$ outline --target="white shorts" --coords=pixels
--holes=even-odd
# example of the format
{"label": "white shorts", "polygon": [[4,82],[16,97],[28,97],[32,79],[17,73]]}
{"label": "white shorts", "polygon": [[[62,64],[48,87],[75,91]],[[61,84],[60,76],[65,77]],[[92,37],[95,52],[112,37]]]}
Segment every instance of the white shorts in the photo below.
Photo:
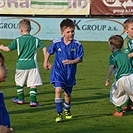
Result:
{"label": "white shorts", "polygon": [[16,70],[15,79],[16,84],[21,85],[19,86],[23,86],[26,80],[27,80],[27,87],[36,86],[42,85],[42,81],[40,76],[38,68],[33,68],[35,69],[21,70]]}
{"label": "white shorts", "polygon": [[126,76],[124,76],[118,80],[119,81],[113,83],[110,91],[110,100],[114,105],[119,106],[123,105],[129,98],[130,96],[130,98],[133,102],[133,74]]}

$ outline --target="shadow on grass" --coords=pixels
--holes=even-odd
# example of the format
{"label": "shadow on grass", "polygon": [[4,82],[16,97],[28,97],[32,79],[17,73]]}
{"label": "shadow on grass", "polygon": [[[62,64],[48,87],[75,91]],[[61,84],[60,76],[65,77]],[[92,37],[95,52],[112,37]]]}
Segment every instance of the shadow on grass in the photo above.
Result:
{"label": "shadow on grass", "polygon": [[[17,109],[18,107],[16,107],[17,110],[14,110],[14,111],[9,111],[9,114],[15,114],[15,115],[24,114],[26,113],[27,114],[28,113],[42,112],[42,111],[46,111],[46,110],[53,110],[55,108],[54,106],[40,106],[40,107],[30,107],[29,105],[28,108],[26,108],[25,107],[24,108],[22,106],[24,106],[24,105],[17,105],[16,103],[14,106],[19,106],[21,108]],[[21,106],[21,107],[20,106]]]}
{"label": "shadow on grass", "polygon": [[[20,132],[25,133],[23,132],[28,133],[31,129],[32,133],[37,133],[37,128],[39,132],[40,133],[60,133],[58,132],[62,133],[60,132],[67,133],[84,133],[82,132],[89,133],[96,133],[94,132],[99,131],[99,129],[95,127],[95,130],[92,126],[92,128],[83,128],[79,127],[78,129],[78,127],[75,129],[71,128],[67,128],[67,131],[65,125],[67,124],[71,127],[70,125],[74,122],[78,122],[79,124],[80,120],[83,120],[93,118],[99,118],[105,116],[112,116],[109,114],[94,114],[92,115],[81,115],[73,117],[71,120],[64,120],[63,122],[59,123],[55,123],[54,121],[49,123],[49,121],[46,121],[46,120],[41,123],[37,123],[33,122],[32,124],[32,122],[29,124],[33,126],[28,126],[25,124],[24,123],[21,127],[20,125],[15,128],[15,131],[20,133],[22,133]],[[51,126],[54,127],[55,125],[55,129],[53,131],[53,127],[52,129]]]}

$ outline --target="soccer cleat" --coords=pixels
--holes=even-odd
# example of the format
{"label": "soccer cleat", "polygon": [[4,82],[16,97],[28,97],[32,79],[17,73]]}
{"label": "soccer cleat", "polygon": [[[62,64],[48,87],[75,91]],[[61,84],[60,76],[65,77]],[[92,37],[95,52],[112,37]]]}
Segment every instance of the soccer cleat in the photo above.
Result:
{"label": "soccer cleat", "polygon": [[115,111],[114,116],[120,116],[118,117],[124,116],[124,113],[122,112],[118,113],[120,112],[116,112]]}
{"label": "soccer cleat", "polygon": [[62,113],[58,113],[56,118],[55,121],[56,122],[63,122],[63,114]]}
{"label": "soccer cleat", "polygon": [[20,100],[17,98],[13,98],[12,101],[13,103],[20,104],[20,105],[24,104],[24,99]]}
{"label": "soccer cleat", "polygon": [[123,112],[128,112],[132,111],[132,107],[130,106],[126,106],[122,108]]}
{"label": "soccer cleat", "polygon": [[66,119],[71,119],[72,118],[72,114],[71,114],[70,110],[68,110],[64,109],[64,111]]}
{"label": "soccer cleat", "polygon": [[30,107],[36,107],[41,106],[38,102],[34,102],[30,101]]}

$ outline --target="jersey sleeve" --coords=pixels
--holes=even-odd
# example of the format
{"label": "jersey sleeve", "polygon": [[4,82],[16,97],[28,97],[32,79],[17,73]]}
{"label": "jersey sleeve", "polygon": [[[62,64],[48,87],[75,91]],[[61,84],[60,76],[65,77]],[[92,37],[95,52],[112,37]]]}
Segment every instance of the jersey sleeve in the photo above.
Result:
{"label": "jersey sleeve", "polygon": [[[41,49],[43,49],[45,46],[43,42],[39,39],[35,40],[38,41],[38,47]],[[36,41],[36,43],[37,43],[37,42]]]}
{"label": "jersey sleeve", "polygon": [[55,43],[53,41],[52,43],[49,47],[48,49],[48,53],[51,55],[54,54],[55,50]]}
{"label": "jersey sleeve", "polygon": [[17,39],[14,40],[10,43],[8,47],[10,50],[11,51],[17,49]]}
{"label": "jersey sleeve", "polygon": [[82,61],[84,54],[84,50],[82,45],[80,44],[79,44],[77,52],[77,58],[81,60]]}

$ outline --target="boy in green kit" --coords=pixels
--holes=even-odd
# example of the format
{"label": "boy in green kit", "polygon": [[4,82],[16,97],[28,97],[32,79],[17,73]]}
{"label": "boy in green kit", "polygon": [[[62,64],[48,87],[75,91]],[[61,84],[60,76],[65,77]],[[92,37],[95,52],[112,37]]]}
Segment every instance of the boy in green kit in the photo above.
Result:
{"label": "boy in green kit", "polygon": [[[131,18],[126,20],[125,20],[123,24],[124,28],[124,29],[127,34],[126,38],[124,39],[124,43],[123,47],[125,54],[126,52],[131,59],[132,61],[132,68],[133,66],[133,18]],[[127,112],[132,110],[133,106],[133,104],[130,99],[129,97],[129,100],[124,104],[123,111]]]}
{"label": "boy in green kit", "polygon": [[122,105],[128,101],[130,96],[131,101],[133,101],[133,80],[132,65],[131,61],[126,53],[122,52],[121,49],[123,45],[124,41],[122,37],[119,35],[113,35],[115,36],[111,36],[108,41],[109,47],[112,53],[109,58],[109,66],[108,73],[107,73],[105,86],[109,86],[109,82],[111,74],[115,71],[115,80],[113,84],[112,85],[110,92],[110,101],[115,105],[116,111],[114,114],[114,116],[124,116],[124,111],[123,113]]}
{"label": "boy in green kit", "polygon": [[[26,80],[27,82],[27,87],[31,88],[30,89],[30,107],[37,107],[41,105],[36,101],[37,89],[36,85],[37,86],[42,85],[42,81],[40,75],[37,62],[37,48],[40,48],[43,52],[44,57],[46,57],[47,51],[46,47],[45,46],[41,40],[34,36],[30,35],[31,28],[31,24],[29,20],[28,19],[24,19],[19,22],[19,29],[21,36],[17,38],[13,41],[11,43],[9,46],[5,46],[1,45],[0,48],[0,50],[2,50],[6,52],[9,52],[17,49],[18,55],[17,61],[16,64],[16,71],[15,78],[17,94],[17,97],[12,99],[12,103],[13,102],[17,104],[24,104],[24,84]],[[44,68],[48,66],[48,65],[44,58]]]}

